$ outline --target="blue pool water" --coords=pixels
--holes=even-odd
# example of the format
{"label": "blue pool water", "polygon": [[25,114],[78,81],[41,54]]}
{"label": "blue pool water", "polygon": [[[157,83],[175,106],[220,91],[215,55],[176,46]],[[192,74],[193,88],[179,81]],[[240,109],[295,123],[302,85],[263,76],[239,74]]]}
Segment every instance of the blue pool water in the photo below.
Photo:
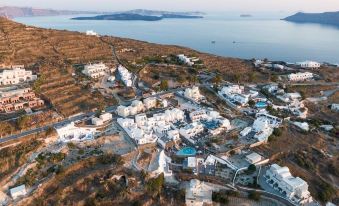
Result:
{"label": "blue pool water", "polygon": [[196,154],[196,150],[194,148],[190,147],[186,147],[180,150],[175,154],[178,156],[195,156]]}
{"label": "blue pool water", "polygon": [[258,108],[263,108],[268,106],[266,102],[257,102],[255,106]]}

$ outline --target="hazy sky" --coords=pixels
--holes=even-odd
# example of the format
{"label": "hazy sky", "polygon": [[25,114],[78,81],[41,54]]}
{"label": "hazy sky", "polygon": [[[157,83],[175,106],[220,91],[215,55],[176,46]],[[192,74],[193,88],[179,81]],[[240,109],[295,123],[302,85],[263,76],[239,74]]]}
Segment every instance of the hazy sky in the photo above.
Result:
{"label": "hazy sky", "polygon": [[310,12],[333,11],[339,11],[339,0],[0,0],[0,6],[6,5],[15,6],[24,6],[44,8],[62,9],[81,10],[90,10],[113,11],[125,10],[138,8],[149,9],[188,11],[198,10],[201,11],[259,11],[304,11]]}

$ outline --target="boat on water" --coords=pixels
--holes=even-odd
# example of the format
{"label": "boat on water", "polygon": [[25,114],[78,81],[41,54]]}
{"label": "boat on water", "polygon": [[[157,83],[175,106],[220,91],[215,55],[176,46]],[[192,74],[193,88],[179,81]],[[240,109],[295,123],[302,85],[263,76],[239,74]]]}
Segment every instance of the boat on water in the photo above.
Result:
{"label": "boat on water", "polygon": [[211,41],[212,44],[215,44],[217,42],[215,41]]}

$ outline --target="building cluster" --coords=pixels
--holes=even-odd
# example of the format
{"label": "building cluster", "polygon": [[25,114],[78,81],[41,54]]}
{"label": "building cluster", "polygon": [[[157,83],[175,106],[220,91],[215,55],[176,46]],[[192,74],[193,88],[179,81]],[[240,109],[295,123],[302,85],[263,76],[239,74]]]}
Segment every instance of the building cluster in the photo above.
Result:
{"label": "building cluster", "polygon": [[124,66],[120,65],[118,65],[118,70],[121,81],[125,84],[126,87],[132,87],[132,75]]}
{"label": "building cluster", "polygon": [[5,87],[4,88],[0,88],[0,112],[12,112],[28,108],[36,108],[41,107],[44,105],[44,101],[37,97],[36,96],[34,92],[29,88],[6,87]]}
{"label": "building cluster", "polygon": [[196,144],[196,142],[200,140],[203,137],[207,135],[211,135],[213,136],[219,134],[223,131],[228,131],[231,127],[231,125],[229,120],[221,116],[218,112],[214,111],[208,111],[201,109],[197,110],[194,110],[189,113],[189,118],[191,122],[191,123],[183,125],[180,127],[179,131],[181,136],[186,140],[192,144]]}
{"label": "building cluster", "polygon": [[185,64],[189,66],[193,66],[195,63],[196,62],[200,61],[199,60],[199,59],[195,57],[190,57],[192,58],[185,56],[187,55],[182,54],[178,54],[180,55],[177,55],[177,57],[181,63]]}
{"label": "building cluster", "polygon": [[273,130],[281,125],[282,121],[281,119],[272,115],[265,113],[257,113],[256,115],[256,119],[253,124],[252,127],[247,127],[243,129],[240,133],[240,136],[245,137],[251,134],[254,139],[259,143],[265,143],[267,142],[269,137],[273,132]]}
{"label": "building cluster", "polygon": [[24,66],[13,66],[13,68],[11,69],[0,69],[0,85],[13,85],[22,83],[36,80],[37,79],[37,75],[33,75],[32,72],[33,71],[27,71],[22,67]]}
{"label": "building cluster", "polygon": [[96,64],[89,64],[85,65],[83,71],[82,69],[82,73],[91,78],[96,79],[102,77],[106,75],[106,72],[110,69],[103,63],[98,63]]}
{"label": "building cluster", "polygon": [[313,73],[307,72],[299,72],[297,73],[293,73],[288,75],[288,80],[291,81],[301,81],[312,80],[314,76],[313,77]]}
{"label": "building cluster", "polygon": [[284,70],[289,68],[281,64],[269,62],[262,60],[255,60],[253,63],[256,68],[266,68],[274,70]]}
{"label": "building cluster", "polygon": [[278,99],[285,103],[285,105],[283,106],[272,105],[273,109],[278,109],[288,111],[297,117],[302,118],[306,118],[308,114],[308,109],[303,103],[301,94],[296,92],[294,93],[286,93],[282,88],[281,90],[277,84],[271,84],[269,85],[264,86],[264,89],[274,96]]}
{"label": "building cluster", "polygon": [[136,143],[141,145],[143,144],[156,143],[159,137],[166,136],[169,138],[176,138],[178,133],[177,131],[172,131],[177,129],[173,125],[173,123],[179,122],[184,120],[184,112],[179,109],[175,108],[171,110],[167,110],[163,113],[159,113],[155,114],[151,117],[147,117],[146,114],[139,114],[134,117],[134,119],[130,118],[118,118],[117,123],[124,129],[131,139],[133,139]]}
{"label": "building cluster", "polygon": [[124,106],[122,105],[118,106],[117,110],[117,114],[120,116],[125,117],[138,114],[146,111],[149,110],[159,107],[165,108],[168,107],[168,103],[166,99],[158,99],[154,97],[150,97],[145,99],[142,101],[138,100],[134,100],[130,106]]}
{"label": "building cluster", "polygon": [[236,85],[227,85],[229,86],[225,86],[218,92],[220,96],[221,96],[228,101],[235,105],[245,106],[249,101],[251,99],[255,100],[258,96],[259,94],[258,92],[253,90],[245,91],[245,87],[244,86]]}
{"label": "building cluster", "polygon": [[282,167],[276,164],[272,164],[266,172],[264,176],[266,180],[266,181],[273,189],[277,191],[283,196],[289,199],[290,200],[294,203],[300,205],[313,202],[313,199],[308,190],[308,184],[302,179],[298,177],[293,177],[290,172],[288,167]]}

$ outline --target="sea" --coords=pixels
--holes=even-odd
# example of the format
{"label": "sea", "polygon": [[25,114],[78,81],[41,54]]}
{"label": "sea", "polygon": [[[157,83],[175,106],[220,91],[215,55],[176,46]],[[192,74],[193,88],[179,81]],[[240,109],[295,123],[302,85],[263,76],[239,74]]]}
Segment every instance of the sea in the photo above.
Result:
{"label": "sea", "polygon": [[251,13],[252,17],[240,17],[241,13],[233,12],[208,12],[203,19],[167,19],[149,22],[145,21],[127,21],[71,20],[72,17],[90,15],[29,17],[16,18],[15,21],[29,25],[47,28],[84,32],[88,30],[93,30],[101,35],[109,35],[135,39],[155,43],[171,45],[178,45],[192,48],[196,50],[222,56],[249,59],[255,58],[260,59],[266,58],[270,60],[292,62],[311,60],[336,64],[339,64],[339,28],[337,27],[315,24],[303,24],[287,22],[281,19],[293,13],[280,12]]}

